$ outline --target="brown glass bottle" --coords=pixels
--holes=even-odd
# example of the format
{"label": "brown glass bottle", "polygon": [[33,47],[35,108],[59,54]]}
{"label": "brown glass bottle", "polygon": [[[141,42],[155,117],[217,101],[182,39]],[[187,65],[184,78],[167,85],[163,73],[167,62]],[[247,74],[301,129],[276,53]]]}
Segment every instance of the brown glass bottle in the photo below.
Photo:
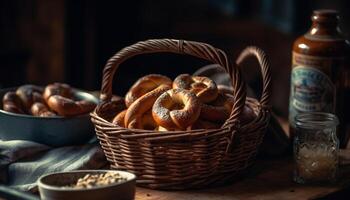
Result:
{"label": "brown glass bottle", "polygon": [[309,31],[294,42],[292,56],[291,89],[289,107],[289,118],[291,135],[294,131],[294,118],[296,114],[303,112],[328,112],[335,113],[340,120],[340,125],[338,133],[341,146],[344,146],[347,138],[346,127],[349,123],[350,93],[350,78],[348,57],[349,55],[350,46],[343,36],[338,26],[339,16],[337,11],[331,10],[315,10],[311,18],[312,20],[312,25]]}

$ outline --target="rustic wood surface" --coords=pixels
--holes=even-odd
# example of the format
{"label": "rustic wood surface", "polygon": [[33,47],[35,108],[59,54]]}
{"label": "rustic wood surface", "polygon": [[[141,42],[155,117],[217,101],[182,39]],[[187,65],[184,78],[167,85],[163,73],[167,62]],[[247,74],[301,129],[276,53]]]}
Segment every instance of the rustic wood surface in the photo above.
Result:
{"label": "rustic wood surface", "polygon": [[313,186],[299,185],[293,182],[292,179],[293,163],[291,158],[285,158],[283,159],[258,161],[254,168],[251,171],[249,177],[232,184],[225,186],[214,188],[198,190],[180,191],[160,191],[143,188],[138,187],[136,191],[136,200],[187,200],[216,200],[257,199],[261,199],[265,200],[270,199],[283,200],[296,199],[300,200],[305,199],[316,199],[340,190],[345,188],[350,183],[349,178],[349,170],[344,167],[341,168],[342,177],[337,184],[325,186]]}

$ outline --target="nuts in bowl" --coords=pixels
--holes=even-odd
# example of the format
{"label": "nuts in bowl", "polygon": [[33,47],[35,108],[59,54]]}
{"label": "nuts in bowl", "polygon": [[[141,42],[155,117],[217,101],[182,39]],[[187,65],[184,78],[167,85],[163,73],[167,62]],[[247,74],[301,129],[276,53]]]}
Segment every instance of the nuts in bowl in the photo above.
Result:
{"label": "nuts in bowl", "polygon": [[97,174],[87,174],[83,177],[78,179],[77,182],[72,185],[66,186],[64,187],[70,188],[68,187],[75,188],[91,188],[101,186],[105,186],[111,184],[124,182],[128,179],[120,174],[120,173],[112,171],[109,171],[109,172]]}
{"label": "nuts in bowl", "polygon": [[77,170],[79,171],[63,172],[54,173],[42,176],[37,180],[41,198],[45,200],[68,199],[82,199],[86,200],[93,199],[105,200],[114,199],[129,200],[134,199],[135,191],[135,186],[136,176],[133,174],[128,172],[116,170]]}

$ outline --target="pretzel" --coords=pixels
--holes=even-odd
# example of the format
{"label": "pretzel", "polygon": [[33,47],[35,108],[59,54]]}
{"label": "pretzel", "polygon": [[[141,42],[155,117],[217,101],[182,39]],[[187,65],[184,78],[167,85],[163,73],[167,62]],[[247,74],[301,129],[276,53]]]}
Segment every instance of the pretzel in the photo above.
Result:
{"label": "pretzel", "polygon": [[126,112],[128,111],[126,110],[124,110],[122,111],[113,118],[112,123],[122,127],[125,127],[124,121]]}
{"label": "pretzel", "polygon": [[38,102],[44,103],[44,101],[42,95],[43,90],[41,87],[33,85],[22,85],[24,86],[20,86],[16,91],[16,95],[21,99],[24,111],[29,113],[30,111],[30,109],[33,104],[33,103]]}
{"label": "pretzel", "polygon": [[71,98],[73,97],[73,93],[71,88],[68,84],[62,83],[54,83],[46,86],[43,95],[44,100],[45,98],[46,103],[50,97],[54,95],[58,95],[67,98]]}
{"label": "pretzel", "polygon": [[215,100],[218,94],[218,90],[215,82],[212,80],[206,77],[198,76],[192,76],[188,74],[182,74],[178,76],[174,80],[173,84],[173,88],[177,88],[189,90],[195,93],[202,103],[207,103],[212,101]]}
{"label": "pretzel", "polygon": [[40,102],[38,102],[34,103],[31,107],[31,114],[34,116],[45,117],[49,117],[56,116],[56,114],[54,112],[50,111],[48,107],[44,104]]}
{"label": "pretzel", "polygon": [[151,110],[154,103],[157,99],[157,98],[172,87],[169,86],[164,84],[159,86],[155,89],[150,92],[147,93],[133,102],[127,110],[127,111],[125,115],[124,123],[127,128],[132,128],[130,127],[136,128],[140,127],[140,119],[142,122],[142,118],[143,118],[145,113]]}
{"label": "pretzel", "polygon": [[194,93],[187,90],[181,89],[171,89],[161,95],[155,102],[152,109],[152,114],[154,119],[158,125],[167,129],[179,129],[184,130],[198,119],[201,109],[201,104],[199,100]]}
{"label": "pretzel", "polygon": [[[201,114],[200,117],[205,120],[207,120],[210,122],[224,122],[230,115],[234,101],[233,97],[229,94],[224,94],[220,92],[216,100],[208,104],[202,104]],[[252,108],[251,108],[247,105],[245,105],[240,115],[240,120],[242,124],[245,124],[251,122],[256,116]]]}
{"label": "pretzel", "polygon": [[3,110],[6,111],[13,113],[22,114],[26,113],[25,112],[23,108],[22,102],[19,96],[14,92],[10,91],[11,92],[8,92],[4,95],[2,100],[3,104]]}
{"label": "pretzel", "polygon": [[65,116],[71,116],[84,114],[89,112],[93,110],[96,105],[92,102],[84,100],[79,101],[75,101],[71,99],[58,95],[52,95],[54,96],[50,96],[47,102],[48,106],[54,111],[60,115]]}
{"label": "pretzel", "polygon": [[122,98],[118,96],[112,96],[111,101],[105,104],[104,105],[104,106],[99,108],[100,111],[104,113],[104,118],[109,121],[113,122],[113,120],[116,116],[119,113],[126,109],[125,102],[124,98]]}
{"label": "pretzel", "polygon": [[[242,124],[246,124],[252,121],[256,116],[253,109],[246,104],[244,107],[240,117],[240,120]],[[233,88],[225,85],[218,85],[219,92],[223,93],[228,96],[233,98],[232,94],[233,94]]]}
{"label": "pretzel", "polygon": [[151,110],[149,110],[141,116],[142,117],[137,118],[129,123],[128,128],[136,129],[153,130],[157,129],[158,125],[153,118]]}
{"label": "pretzel", "polygon": [[127,107],[131,107],[129,106],[140,97],[145,94],[155,89],[161,85],[163,84],[168,86],[171,87],[172,81],[167,77],[162,75],[156,74],[151,74],[141,78],[136,82],[132,86],[127,93],[125,97],[125,102]]}
{"label": "pretzel", "polygon": [[206,104],[202,104],[202,107],[200,117],[205,120],[211,121],[212,122],[224,122],[230,115],[234,102],[234,98],[228,95],[221,93],[219,93],[217,97],[213,102]]}
{"label": "pretzel", "polygon": [[229,86],[220,84],[218,85],[217,86],[219,93],[221,92],[222,93],[228,94],[232,96],[234,91],[233,92],[233,88]]}

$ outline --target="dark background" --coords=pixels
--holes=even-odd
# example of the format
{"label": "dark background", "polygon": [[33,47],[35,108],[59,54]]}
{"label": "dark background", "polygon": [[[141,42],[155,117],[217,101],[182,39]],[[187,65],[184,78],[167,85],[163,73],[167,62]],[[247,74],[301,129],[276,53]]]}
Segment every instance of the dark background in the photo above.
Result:
{"label": "dark background", "polygon": [[[345,0],[324,1],[296,0],[148,0],[138,1],[134,0],[122,1],[87,0],[0,0],[0,87],[10,87],[28,83],[44,85],[56,81],[67,82],[73,86],[89,90],[99,90],[101,85],[102,70],[108,58],[122,48],[138,41],[153,38],[174,38],[206,42],[223,49],[228,53],[231,59],[236,58],[239,52],[247,45],[255,45],[265,50],[271,60],[273,81],[273,104],[276,112],[285,116],[287,112],[289,89],[289,78],[291,55],[291,46],[296,37],[306,31],[310,25],[310,18],[312,10],[320,8],[335,9],[339,10],[342,16],[341,25],[343,32],[350,33],[349,1]],[[114,83],[114,93],[123,95],[135,80],[142,75],[150,73],[158,73],[165,74],[173,78],[178,74],[185,72],[192,73],[201,66],[208,63],[188,57],[163,54],[157,55],[138,56],[124,63],[117,72]],[[252,60],[244,65],[245,79],[254,88],[259,88],[260,78],[256,62]]]}

